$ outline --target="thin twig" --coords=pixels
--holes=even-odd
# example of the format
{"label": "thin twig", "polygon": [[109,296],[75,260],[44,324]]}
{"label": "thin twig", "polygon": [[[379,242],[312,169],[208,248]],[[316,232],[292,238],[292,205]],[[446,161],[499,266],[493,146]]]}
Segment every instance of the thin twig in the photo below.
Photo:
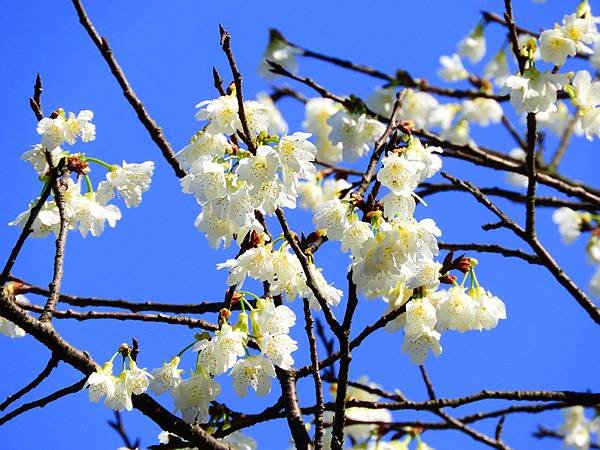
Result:
{"label": "thin twig", "polygon": [[35,401],[24,404],[12,411],[1,417],[0,418],[0,426],[28,411],[35,408],[42,408],[48,404],[68,395],[78,392],[82,389],[87,377],[86,377],[71,385],[56,391]]}
{"label": "thin twig", "polygon": [[124,426],[121,413],[118,411],[114,411],[114,415],[115,417],[114,421],[108,421],[109,426],[114,430],[115,430],[122,440],[126,448],[130,450],[137,450],[141,444],[139,438],[132,442],[127,433]]}
{"label": "thin twig", "polygon": [[59,358],[52,354],[45,367],[31,382],[21,389],[13,394],[8,396],[5,401],[0,404],[0,411],[4,411],[8,406],[34,389],[41,384],[42,381],[46,379],[57,366],[59,362]]}
{"label": "thin twig", "polygon": [[163,156],[167,162],[172,168],[178,178],[183,178],[186,174],[185,170],[181,167],[170,144],[166,139],[161,129],[150,115],[130,84],[124,72],[115,57],[106,39],[99,34],[84,8],[80,0],[71,0],[77,12],[80,22],[100,52],[109,67],[111,72],[120,86],[125,97],[135,111],[139,119],[161,151]]}
{"label": "thin twig", "polygon": [[556,170],[558,166],[565,154],[569,147],[570,141],[580,116],[579,108],[575,113],[570,119],[562,135],[560,140],[559,145],[548,166],[548,170],[552,171]]}
{"label": "thin twig", "polygon": [[526,253],[521,250],[515,249],[511,249],[495,244],[460,243],[452,243],[438,242],[438,246],[440,249],[451,250],[467,250],[485,253],[495,253],[500,254],[506,257],[514,257],[522,259],[531,264],[541,265],[541,262],[538,256]]}
{"label": "thin twig", "polygon": [[536,165],[536,145],[537,135],[536,126],[537,128],[536,115],[533,113],[527,113],[527,148],[526,161],[528,181],[526,200],[526,232],[529,239],[534,239],[536,236],[535,220],[536,196],[536,184],[537,186],[536,174],[537,170]]}
{"label": "thin twig", "polygon": [[235,61],[231,47],[231,37],[228,31],[221,25],[219,25],[220,38],[221,46],[228,60],[232,74],[235,86],[235,92],[238,104],[238,115],[242,126],[243,134],[238,132],[251,153],[256,154],[256,148],[253,142],[249,129],[247,118],[245,111],[242,89],[242,76]]}
{"label": "thin twig", "polygon": [[[104,320],[135,321],[165,323],[175,325],[182,325],[194,329],[198,328],[210,331],[214,331],[218,329],[217,325],[206,321],[185,316],[174,316],[163,314],[144,314],[116,312],[106,312],[96,311],[78,312],[71,310],[56,310],[52,316],[58,319],[73,319],[78,321],[95,320]],[[41,306],[18,302],[17,304],[24,309],[35,312],[39,312],[43,310]]]}
{"label": "thin twig", "polygon": [[[69,170],[64,170],[59,174],[56,170],[57,175],[53,179],[53,188],[54,198],[59,214],[59,231],[55,243],[56,248],[53,266],[53,278],[49,286],[49,295],[43,310],[39,318],[40,322],[50,322],[52,318],[57,305],[64,271],[64,265],[65,249],[69,226],[64,195],[67,188],[66,180],[70,174]],[[47,161],[51,171],[55,171],[52,165],[52,159],[48,151],[46,154]]]}
{"label": "thin twig", "polygon": [[315,391],[315,399],[316,409],[314,419],[315,426],[314,441],[314,450],[323,450],[323,444],[324,429],[323,424],[324,401],[322,383],[318,363],[317,345],[313,327],[314,322],[308,299],[304,298],[303,303],[305,323],[305,331],[308,339]]}

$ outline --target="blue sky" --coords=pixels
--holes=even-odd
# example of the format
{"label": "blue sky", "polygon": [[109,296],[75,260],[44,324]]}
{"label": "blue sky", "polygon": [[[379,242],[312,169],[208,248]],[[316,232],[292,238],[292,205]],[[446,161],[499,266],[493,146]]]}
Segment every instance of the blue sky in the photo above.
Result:
{"label": "blue sky", "polygon": [[[212,251],[192,224],[199,210],[192,197],[181,194],[178,182],[131,109],[97,51],[78,22],[71,2],[5,2],[0,20],[0,51],[5,61],[1,76],[0,124],[0,254],[6,257],[19,232],[7,225],[42,188],[28,164],[19,160],[22,152],[38,140],[28,101],[37,72],[44,80],[43,106],[46,113],[60,106],[68,110],[93,109],[98,138],[82,150],[111,162],[155,160],[157,167],[152,186],[139,209],[123,210],[123,220],[100,238],[83,239],[72,232],[68,240],[63,292],[83,295],[183,303],[223,298],[226,274],[215,270],[215,265],[234,255],[235,249]],[[481,8],[500,12],[503,1],[445,1],[301,2],[245,2],[237,0],[222,4],[187,1],[172,2],[112,0],[85,5],[99,31],[106,36],[133,86],[176,150],[183,147],[199,128],[193,117],[196,102],[215,97],[211,69],[214,64],[228,80],[228,68],[218,42],[219,22],[231,31],[233,49],[244,77],[244,93],[248,98],[270,87],[256,71],[271,26],[279,29],[292,41],[315,50],[375,66],[391,73],[398,67],[436,83],[437,57],[454,52],[456,43],[478,23]],[[482,389],[550,389],[599,390],[598,328],[546,271],[517,260],[506,260],[494,255],[481,255],[478,277],[484,286],[505,300],[509,318],[491,332],[447,333],[443,338],[444,354],[425,363],[440,397],[462,395]],[[91,404],[83,392],[0,426],[2,448],[20,450],[86,448],[90,450],[116,448],[122,444],[105,422],[113,413],[101,405]],[[88,351],[98,361],[107,360],[120,343],[137,336],[142,348],[140,365],[155,368],[190,341],[193,330],[165,325],[56,321],[56,328],[73,344]],[[416,368],[400,350],[402,335],[381,333],[353,355],[352,379],[367,373],[387,390],[399,389],[416,400],[427,396]],[[499,242],[516,248],[521,244],[503,231],[482,232],[479,227],[492,217],[467,195],[440,194],[420,216],[436,219],[447,242]],[[20,388],[44,366],[48,352],[28,336],[21,340],[0,339],[0,399]],[[593,270],[585,261],[583,239],[568,247],[561,244],[549,210],[540,210],[538,224],[542,239],[580,286],[586,286]],[[376,81],[314,61],[300,60],[300,71],[341,94],[369,95]],[[51,280],[52,239],[28,241],[13,273],[40,286]],[[560,443],[540,442],[530,436],[538,422],[555,427],[561,416],[555,412],[537,416],[509,416],[504,437],[515,448],[559,448]],[[531,28],[549,27],[577,4],[551,0],[545,5],[516,0],[516,21]],[[597,145],[578,138],[563,164],[564,173],[591,182],[597,181]],[[484,186],[504,185],[503,174],[445,159],[446,170]],[[288,445],[287,427],[282,420],[250,429],[263,449],[285,449]],[[343,289],[347,262],[339,259],[339,246],[326,244],[316,258],[330,280]],[[137,412],[123,415],[128,431],[145,445],[153,444],[160,430]],[[479,445],[452,431],[425,433],[425,440],[437,449],[479,449]],[[275,401],[278,388],[265,400],[251,395],[243,402],[233,396],[229,378],[221,377],[224,396],[237,409],[256,411]],[[63,365],[28,400],[75,381],[80,375]],[[504,130],[484,129],[473,132],[482,142],[505,152],[514,146]],[[385,308],[379,301],[361,301],[355,327],[357,331]],[[280,103],[291,130],[298,129],[304,109],[290,99]],[[488,51],[495,52],[503,43],[497,25],[488,26]],[[298,366],[307,362],[306,340],[299,322],[295,334],[301,347],[296,356]],[[292,215],[296,231],[313,231],[307,213]],[[312,403],[311,387],[305,380],[300,387],[303,404]],[[512,205],[500,203],[520,221],[524,213]],[[425,417],[404,412],[395,416],[398,420]],[[493,432],[494,422],[481,422],[481,431]],[[301,304],[291,305],[301,318]],[[556,146],[555,138],[548,139],[548,148]]]}

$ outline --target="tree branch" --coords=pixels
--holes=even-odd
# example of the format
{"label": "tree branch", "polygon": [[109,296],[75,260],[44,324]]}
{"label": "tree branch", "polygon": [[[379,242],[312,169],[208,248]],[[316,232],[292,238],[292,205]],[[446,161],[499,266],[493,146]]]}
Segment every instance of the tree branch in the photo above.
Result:
{"label": "tree branch", "polygon": [[111,72],[121,88],[124,95],[136,113],[140,121],[144,126],[152,139],[161,151],[164,158],[174,171],[178,178],[182,178],[187,175],[177,160],[171,146],[164,136],[162,129],[161,129],[150,115],[141,101],[137,96],[120,65],[114,56],[107,40],[98,33],[82,4],[80,0],[71,0],[77,12],[80,22],[100,52],[109,67]]}

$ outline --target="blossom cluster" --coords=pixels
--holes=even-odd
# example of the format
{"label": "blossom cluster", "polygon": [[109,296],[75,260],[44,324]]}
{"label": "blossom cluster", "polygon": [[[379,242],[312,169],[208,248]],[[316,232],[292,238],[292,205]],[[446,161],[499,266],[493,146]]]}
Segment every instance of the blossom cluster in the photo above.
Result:
{"label": "blossom cluster", "polygon": [[181,180],[182,191],[194,195],[202,209],[195,222],[196,227],[205,234],[212,247],[227,246],[236,238],[240,245],[248,233],[253,230],[262,235],[265,231],[255,212],[265,215],[273,215],[277,208],[295,208],[298,182],[314,177],[315,169],[313,163],[317,148],[308,140],[310,134],[300,132],[280,137],[272,133],[281,133],[284,123],[272,103],[251,100],[244,103],[244,109],[250,135],[248,139],[258,143],[252,152],[230,142],[228,136],[242,129],[238,112],[238,104],[235,94],[231,93],[212,100],[203,101],[198,104],[197,120],[208,121],[203,129],[196,134],[190,143],[178,153],[178,157],[189,173]]}
{"label": "blossom cluster", "polygon": [[499,320],[507,317],[502,301],[488,293],[478,284],[473,268],[468,268],[472,279],[471,289],[465,294],[464,283],[438,292],[441,266],[435,259],[438,254],[437,238],[441,233],[431,218],[418,221],[414,218],[417,196],[414,191],[422,181],[433,176],[441,168],[440,149],[436,147],[424,147],[418,139],[410,137],[406,146],[389,152],[382,160],[382,166],[377,175],[378,182],[389,191],[380,201],[381,209],[368,213],[367,221],[361,220],[355,197],[351,197],[348,183],[342,180],[315,181],[305,183],[301,189],[302,205],[314,209],[313,221],[316,228],[330,239],[340,241],[342,250],[351,254],[352,279],[365,298],[381,298],[387,303],[390,311],[406,304],[406,312],[388,326],[389,331],[404,329],[405,339],[403,348],[416,364],[422,364],[430,350],[437,355],[441,354],[440,333],[446,330],[480,330],[494,328]]}
{"label": "blossom cluster", "polygon": [[[79,139],[84,143],[95,140],[95,126],[92,122],[93,112],[86,109],[76,114],[59,109],[54,113],[40,120],[37,126],[37,132],[41,137],[41,142],[22,154],[22,159],[30,163],[44,184],[44,189],[53,182],[54,175],[60,178],[56,180],[64,186],[63,201],[65,223],[69,230],[78,230],[84,238],[88,235],[97,236],[102,235],[106,222],[111,227],[115,227],[117,221],[121,219],[121,210],[111,202],[117,194],[123,199],[127,208],[139,206],[143,193],[149,189],[154,168],[154,163],[150,161],[138,164],[124,162],[120,165],[109,164],[100,159],[88,156],[83,153],[70,151],[62,147],[76,144]],[[61,213],[56,198],[43,204],[32,225],[32,237],[44,237],[51,233],[58,235],[61,223]],[[90,176],[90,163],[94,163],[106,170],[106,176],[94,190]],[[8,225],[24,226],[30,217],[31,210],[40,199],[36,199],[30,204],[28,209],[20,214]],[[86,192],[82,193],[81,180],[85,180]],[[72,172],[76,177],[75,182],[71,177]],[[61,167],[60,173],[52,173]]]}

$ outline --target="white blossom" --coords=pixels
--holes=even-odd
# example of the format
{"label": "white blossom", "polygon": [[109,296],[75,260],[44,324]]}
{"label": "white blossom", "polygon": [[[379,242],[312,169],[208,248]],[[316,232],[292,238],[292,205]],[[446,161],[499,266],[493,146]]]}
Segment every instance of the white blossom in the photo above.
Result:
{"label": "white blossom", "polygon": [[486,50],[486,41],[484,36],[482,30],[476,29],[475,31],[461,40],[458,45],[458,54],[463,57],[470,59],[471,63],[475,64],[481,60],[485,54]]}
{"label": "white blossom", "polygon": [[478,304],[478,308],[476,320],[477,325],[475,329],[484,329],[489,330],[495,328],[500,320],[506,319],[506,308],[502,300],[488,292],[487,293],[484,288],[480,287],[469,289],[468,294],[476,300]]}
{"label": "white blossom", "polygon": [[540,112],[556,110],[557,91],[565,85],[567,81],[565,75],[540,72],[534,68],[530,68],[525,71],[523,75],[512,75],[506,79],[506,83],[512,104],[519,113],[528,112],[536,113]]}
{"label": "white blossom", "polygon": [[375,90],[367,100],[366,105],[373,111],[385,117],[390,117],[393,107],[395,100],[395,92],[393,87],[377,87]]}
{"label": "white blossom", "polygon": [[313,218],[313,222],[316,228],[326,230],[328,238],[334,240],[341,240],[345,229],[349,226],[349,221],[348,217],[349,213],[349,206],[335,197],[334,199],[324,202],[316,208]]}
{"label": "white blossom", "polygon": [[235,431],[222,438],[216,439],[220,442],[226,443],[231,450],[257,450],[257,444],[255,440],[251,437],[245,435],[240,431]]}
{"label": "white blossom", "polygon": [[469,74],[463,65],[460,57],[457,53],[450,56],[444,55],[439,58],[439,61],[442,67],[438,71],[438,76],[443,79],[450,82],[454,82],[466,79],[468,78]]}
{"label": "white blossom", "polygon": [[[343,292],[327,282],[322,273],[322,269],[317,268],[314,264],[309,265],[312,277],[315,282],[318,291],[329,306],[334,306],[338,305],[343,295]],[[314,293],[307,285],[301,295],[307,298],[312,309],[320,310],[321,306]]]}
{"label": "white blossom", "polygon": [[277,31],[271,30],[269,42],[264,54],[259,70],[260,75],[266,79],[273,79],[277,75],[269,71],[271,67],[267,62],[268,61],[274,62],[280,65],[288,71],[292,73],[296,73],[298,69],[296,58],[296,55],[301,54],[301,51],[290,45],[287,42]]}
{"label": "white blossom", "polygon": [[238,103],[235,94],[225,95],[213,100],[206,100],[199,103],[195,106],[198,110],[195,115],[196,119],[201,121],[206,120],[210,121],[205,131],[213,134],[223,133],[229,135],[236,133],[236,124],[238,120]]}
{"label": "white blossom", "polygon": [[108,407],[116,411],[122,411],[124,410],[131,411],[133,408],[131,396],[131,392],[128,388],[125,381],[125,374],[126,373],[122,372],[119,378],[116,379],[113,392],[107,394],[104,404]]}
{"label": "white blossom", "polygon": [[558,225],[561,236],[564,243],[572,243],[581,233],[581,229],[582,219],[579,213],[567,207],[562,207],[554,211],[552,218],[554,223]]}
{"label": "white blossom", "polygon": [[220,393],[221,389],[219,383],[205,374],[204,372],[199,372],[182,382],[172,390],[176,409],[181,411],[183,420],[189,423],[204,423],[209,417],[208,409],[210,404]]}
{"label": "white blossom", "polygon": [[383,209],[385,217],[392,219],[397,216],[404,218],[412,217],[416,206],[414,197],[410,196],[397,195],[392,192],[390,192],[382,198]]}
{"label": "white blossom", "polygon": [[407,336],[417,336],[428,330],[433,330],[437,321],[436,310],[429,299],[425,297],[414,299],[407,303],[406,307],[404,331]]}
{"label": "white blossom", "polygon": [[424,167],[423,163],[409,159],[403,155],[399,155],[396,153],[391,153],[382,159],[382,167],[377,174],[377,179],[384,186],[391,190],[395,195],[399,195],[407,197],[411,195],[420,181],[420,172]]}
{"label": "white blossom", "polygon": [[307,140],[311,135],[308,133],[297,132],[291,135],[284,136],[279,140],[278,151],[281,164],[289,169],[297,176],[304,179],[310,179],[314,177],[315,173],[315,168],[313,164],[317,151],[316,146]]}
{"label": "white blossom", "polygon": [[84,386],[84,390],[87,386],[90,401],[95,402],[100,401],[103,397],[114,395],[117,379],[113,374],[113,367],[112,363],[108,362],[103,365],[104,366],[99,368],[89,376]]}
{"label": "white blossom", "polygon": [[600,81],[593,81],[590,73],[586,70],[582,70],[577,72],[572,82],[572,86],[574,89],[575,94],[572,100],[575,105],[581,108],[594,107],[600,104]]}
{"label": "white blossom", "polygon": [[351,224],[348,228],[345,229],[341,240],[342,244],[342,251],[347,252],[350,250],[353,255],[359,253],[362,246],[368,239],[373,237],[373,233],[369,224],[365,222],[357,220]]}
{"label": "white blossom", "polygon": [[187,175],[180,180],[183,193],[191,193],[202,203],[217,199],[226,195],[228,191],[223,165],[212,161],[209,157],[202,157],[193,163]]}
{"label": "white blossom", "polygon": [[143,393],[148,389],[152,377],[145,369],[141,369],[137,366],[136,361],[130,360],[129,365],[129,369],[125,371],[124,382],[127,390],[131,394],[139,395]]}
{"label": "white blossom", "polygon": [[419,181],[429,178],[436,174],[441,169],[442,165],[441,159],[437,154],[442,152],[441,147],[431,146],[424,147],[419,139],[413,138],[409,141],[409,145],[404,149],[404,154],[408,160],[413,162],[415,167],[418,171]]}
{"label": "white blossom", "polygon": [[233,386],[238,396],[245,397],[249,388],[253,389],[259,396],[264,396],[270,393],[271,387],[271,379],[276,376],[275,370],[272,361],[260,355],[238,360],[232,369],[230,374],[234,379]]}
{"label": "white blossom", "polygon": [[246,333],[235,330],[228,324],[224,323],[211,340],[203,339],[199,341],[194,345],[193,350],[199,352],[198,359],[198,365],[212,375],[219,375],[225,372],[234,366],[238,358],[245,355],[245,342],[247,338]]}
{"label": "white blossom", "polygon": [[[270,127],[270,119],[272,112],[268,107],[261,102],[254,100],[244,101],[244,111],[250,137],[252,139],[256,138],[262,131],[267,132]],[[239,118],[236,118],[235,126],[237,130],[242,130],[243,128],[242,124]]]}
{"label": "white blossom", "polygon": [[50,150],[45,149],[42,145],[38,144],[22,154],[21,159],[27,161],[31,164],[38,175],[45,175],[49,169],[46,154],[47,150],[50,154],[52,164],[55,168],[57,166],[62,156],[68,154],[59,145]]}
{"label": "white blossom", "polygon": [[422,365],[430,352],[432,352],[435,356],[439,356],[442,352],[442,348],[439,341],[441,336],[438,331],[426,329],[423,333],[412,336],[405,336],[404,342],[402,348],[403,351],[408,353],[412,362],[417,365]]}
{"label": "white blossom", "polygon": [[589,448],[591,441],[589,426],[589,422],[584,413],[585,409],[581,406],[574,406],[563,409],[564,421],[559,430],[559,433],[564,437],[563,441],[565,446],[572,447],[577,450],[586,450]]}
{"label": "white blossom", "polygon": [[169,390],[174,388],[182,381],[181,374],[183,370],[178,368],[180,357],[176,356],[169,362],[163,364],[162,368],[157,368],[152,371],[152,380],[149,387],[152,392],[156,395],[160,395]]}
{"label": "white blossom", "polygon": [[453,286],[447,291],[447,295],[445,299],[438,308],[438,322],[435,328],[439,331],[443,331],[447,329],[456,330],[462,332],[474,329],[477,323],[478,303],[470,296],[465,293],[464,288],[457,286]]}
{"label": "white blossom", "polygon": [[76,115],[70,111],[65,123],[64,128],[65,141],[72,146],[76,141],[76,137],[81,137],[82,142],[88,142],[95,139],[95,125],[91,121],[94,115],[92,111],[88,110],[82,110]]}
{"label": "white blossom", "polygon": [[332,163],[341,161],[342,157],[342,144],[338,143],[334,145],[329,139],[329,135],[333,128],[327,123],[330,117],[344,107],[330,99],[320,98],[313,98],[306,103],[305,110],[305,119],[302,125],[306,131],[312,134],[315,138],[318,159]]}
{"label": "white blossom", "polygon": [[252,311],[251,316],[254,324],[257,328],[257,335],[269,334],[273,335],[280,334],[288,334],[290,328],[294,326],[296,319],[294,312],[288,307],[284,305],[275,306],[273,299],[259,299],[257,303],[256,308]]}
{"label": "white blossom", "polygon": [[206,131],[201,131],[194,136],[191,142],[176,154],[176,158],[187,168],[190,168],[194,163],[196,161],[202,157],[221,157],[231,150],[231,146],[226,137],[226,136],[220,133],[212,134]]}
{"label": "white blossom", "polygon": [[285,370],[290,370],[294,363],[291,353],[298,349],[297,342],[286,334],[279,334],[273,335],[265,333],[259,341],[259,346],[262,352],[271,360],[273,364]]}
{"label": "white blossom", "polygon": [[564,34],[563,30],[558,28],[543,31],[540,35],[540,53],[543,60],[551,63],[556,66],[561,66],[565,64],[567,57],[574,56],[577,52],[576,43],[566,35]]}
{"label": "white blossom", "polygon": [[149,190],[151,179],[154,169],[154,164],[151,160],[140,164],[130,163],[123,161],[122,166],[114,166],[114,170],[108,172],[106,177],[111,186],[115,188],[123,198],[127,207],[138,207],[141,201],[143,193]]}
{"label": "white blossom", "polygon": [[598,266],[590,282],[589,287],[590,290],[592,294],[598,297],[600,297],[600,266]]}
{"label": "white blossom", "polygon": [[417,128],[425,128],[430,125],[439,124],[441,118],[439,117],[441,105],[439,105],[437,99],[430,94],[425,92],[416,91],[412,89],[406,89],[404,98],[398,115],[401,120],[411,120]]}
{"label": "white blossom", "polygon": [[274,180],[276,175],[277,170],[280,165],[280,159],[278,154],[271,146],[261,145],[256,150],[256,154],[241,160],[238,167],[237,172],[239,179],[245,181],[256,188],[258,188],[263,184]]}
{"label": "white blossom", "polygon": [[491,124],[495,124],[501,121],[503,114],[503,110],[499,103],[496,100],[488,98],[475,98],[477,99],[464,101],[462,107],[462,117],[466,120],[472,123],[476,123],[482,126],[487,126]]}
{"label": "white blossom", "polygon": [[375,141],[381,137],[385,130],[385,126],[380,122],[376,120],[368,118],[365,114],[358,115],[349,113],[344,109],[335,113],[329,118],[327,122],[332,128],[329,138],[334,145],[340,143],[342,144],[343,155],[343,159],[347,161],[353,161],[366,154]]}
{"label": "white blossom", "polygon": [[[105,200],[102,197],[102,186],[100,186],[96,192],[91,192],[73,197],[70,203],[75,212],[75,218],[76,226],[79,230],[82,237],[86,237],[88,233],[95,237],[99,236],[104,232],[105,223],[108,223],[110,227],[114,228],[117,221],[121,219],[121,213],[118,207],[114,205],[107,205]],[[101,181],[100,185],[103,183],[109,184]]]}
{"label": "white blossom", "polygon": [[271,279],[273,274],[272,249],[272,245],[261,245],[257,247],[249,249],[243,253],[236,259],[230,259],[223,263],[217,265],[217,269],[229,269],[230,273],[227,279],[227,284],[230,286],[242,284],[246,276],[262,281],[267,281]]}

